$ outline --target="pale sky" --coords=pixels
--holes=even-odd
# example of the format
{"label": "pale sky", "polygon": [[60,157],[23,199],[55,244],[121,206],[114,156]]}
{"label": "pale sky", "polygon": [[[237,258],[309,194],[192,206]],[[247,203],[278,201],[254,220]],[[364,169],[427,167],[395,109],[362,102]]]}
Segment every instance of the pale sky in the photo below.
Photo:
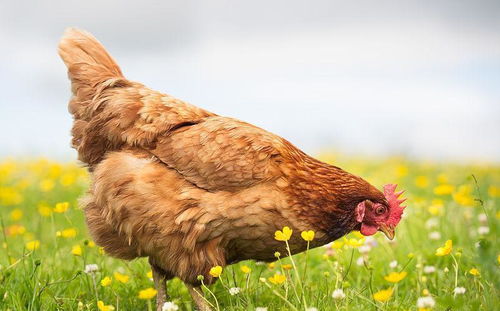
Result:
{"label": "pale sky", "polygon": [[167,1],[24,1],[0,1],[0,156],[44,156],[74,159],[76,153],[69,147],[71,120],[66,107],[71,92],[65,69],[56,52],[57,43],[65,28],[73,25],[90,31],[103,43],[118,62],[127,77],[219,114],[253,123],[286,138],[311,154],[327,148],[354,155],[384,155],[401,154],[419,158],[460,161],[473,160],[500,161],[500,1],[494,1],[401,1]]}

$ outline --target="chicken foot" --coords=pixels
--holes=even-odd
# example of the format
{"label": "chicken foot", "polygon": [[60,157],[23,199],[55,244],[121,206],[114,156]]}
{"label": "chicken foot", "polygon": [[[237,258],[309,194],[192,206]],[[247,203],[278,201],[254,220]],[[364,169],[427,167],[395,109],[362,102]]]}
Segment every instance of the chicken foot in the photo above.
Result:
{"label": "chicken foot", "polygon": [[162,308],[165,302],[167,301],[168,297],[166,281],[172,278],[171,276],[162,269],[155,265],[150,259],[149,261],[151,266],[154,284],[157,291],[156,304],[156,311],[162,311]]}

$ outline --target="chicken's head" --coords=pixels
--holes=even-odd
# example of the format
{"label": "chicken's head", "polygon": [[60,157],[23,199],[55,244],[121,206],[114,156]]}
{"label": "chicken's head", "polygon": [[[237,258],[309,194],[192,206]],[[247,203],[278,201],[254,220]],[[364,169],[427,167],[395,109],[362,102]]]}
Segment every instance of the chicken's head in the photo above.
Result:
{"label": "chicken's head", "polygon": [[375,234],[378,231],[382,231],[391,241],[394,237],[395,233],[395,228],[401,219],[405,206],[400,205],[406,200],[398,197],[405,191],[395,192],[397,185],[393,184],[384,185],[384,195],[386,199],[387,203],[376,203],[369,200],[365,200],[361,202],[356,206],[355,211],[356,220],[360,225],[360,231],[363,235],[367,236]]}

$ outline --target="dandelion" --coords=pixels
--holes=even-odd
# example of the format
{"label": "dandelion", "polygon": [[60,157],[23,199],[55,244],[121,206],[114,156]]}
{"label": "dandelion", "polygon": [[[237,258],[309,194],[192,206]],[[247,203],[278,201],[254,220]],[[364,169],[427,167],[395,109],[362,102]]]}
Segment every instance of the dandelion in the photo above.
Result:
{"label": "dandelion", "polygon": [[335,289],[332,294],[332,298],[338,300],[344,299],[346,296],[343,290],[344,289],[338,288],[340,289]]}
{"label": "dandelion", "polygon": [[45,204],[39,204],[37,209],[39,214],[44,217],[49,217],[52,213],[52,209],[48,206]]}
{"label": "dandelion", "polygon": [[293,232],[294,231],[287,226],[285,226],[281,231],[279,230],[278,229],[275,233],[275,239],[279,241],[287,241],[290,239]]}
{"label": "dandelion", "polygon": [[441,233],[437,231],[432,231],[434,232],[429,233],[429,239],[433,240],[437,240],[441,239]]}
{"label": "dandelion", "polygon": [[268,278],[271,283],[277,285],[281,284],[285,282],[286,278],[284,275],[277,273],[276,272],[273,276]]}
{"label": "dandelion", "polygon": [[482,235],[486,235],[490,232],[490,228],[487,226],[480,226],[477,231],[478,231],[478,234]]}
{"label": "dandelion", "polygon": [[426,274],[430,274],[435,272],[436,270],[437,269],[433,266],[424,266],[423,271]]}
{"label": "dandelion", "polygon": [[146,274],[146,276],[150,279],[152,279],[153,278],[152,271],[148,271]]}
{"label": "dandelion", "polygon": [[22,235],[26,232],[26,228],[24,226],[15,224],[6,228],[6,235],[9,236],[13,236]]}
{"label": "dandelion", "polygon": [[294,267],[290,264],[283,264],[282,267],[284,270],[290,270]]}
{"label": "dandelion", "polygon": [[500,197],[500,187],[494,186],[492,185],[488,187],[488,195],[491,197]]}
{"label": "dandelion", "polygon": [[40,190],[43,192],[47,192],[51,191],[54,187],[54,181],[49,179],[43,179],[39,184]]}
{"label": "dandelion", "polygon": [[427,188],[429,184],[429,179],[425,176],[417,176],[415,179],[415,185],[420,188]]}
{"label": "dandelion", "polygon": [[152,298],[156,296],[157,292],[158,291],[151,287],[149,288],[145,288],[147,289],[140,290],[138,295],[139,299],[142,299],[147,300]]}
{"label": "dandelion", "polygon": [[76,256],[81,256],[82,254],[82,249],[80,245],[74,245],[72,248],[71,253]]}
{"label": "dandelion", "polygon": [[100,282],[101,286],[106,287],[110,285],[112,283],[112,279],[109,277],[107,276],[103,278]]}
{"label": "dandelion", "polygon": [[115,272],[113,275],[114,278],[118,281],[122,283],[127,283],[129,280],[129,276],[124,274],[118,273],[120,272]]}
{"label": "dandelion", "polygon": [[391,288],[387,288],[389,289],[381,290],[373,294],[373,299],[379,302],[385,302],[389,300],[392,297],[393,293],[393,289]]}
{"label": "dandelion", "polygon": [[434,189],[434,194],[439,195],[448,195],[452,194],[455,188],[454,186],[447,184],[443,184],[436,186]]}
{"label": "dandelion", "polygon": [[344,242],[342,241],[333,241],[335,242],[330,243],[330,247],[333,249],[339,249],[343,247],[344,246]]}
{"label": "dandelion", "polygon": [[98,265],[94,264],[87,264],[85,267],[84,272],[87,274],[91,274],[97,272],[99,268],[98,269]]}
{"label": "dandelion", "polygon": [[452,241],[453,240],[447,240],[444,246],[437,249],[435,253],[436,256],[445,256],[451,253],[453,244]]}
{"label": "dandelion", "polygon": [[393,269],[397,267],[398,263],[396,260],[394,260],[389,263],[389,267]]}
{"label": "dandelion", "polygon": [[111,311],[115,310],[114,306],[110,305],[105,305],[104,302],[99,300],[97,304],[99,310],[102,311]]}
{"label": "dandelion", "polygon": [[69,228],[61,231],[57,231],[56,234],[57,237],[70,238],[72,238],[76,236],[77,234],[77,232],[75,228]]}
{"label": "dandelion", "polygon": [[177,311],[179,309],[178,305],[177,305],[173,302],[165,302],[162,307],[161,311]]}
{"label": "dandelion", "polygon": [[421,309],[432,308],[435,306],[435,301],[432,296],[426,296],[424,297],[419,297],[417,300],[417,308]]}
{"label": "dandelion", "polygon": [[211,268],[209,272],[209,273],[212,277],[216,277],[216,278],[220,277],[221,273],[222,275],[222,270],[223,270],[221,266],[217,265],[217,266]]}
{"label": "dandelion", "polygon": [[31,241],[27,243],[26,244],[26,249],[31,250],[29,251],[33,251],[39,248],[40,244],[40,241],[38,240],[35,240]]}
{"label": "dandelion", "polygon": [[477,268],[473,268],[469,270],[469,274],[473,275],[474,276],[479,276],[480,274],[479,270]]}
{"label": "dandelion", "polygon": [[461,295],[465,293],[466,291],[467,290],[463,287],[456,287],[453,291],[454,295]]}
{"label": "dandelion", "polygon": [[301,236],[303,239],[304,240],[309,242],[313,240],[315,236],[315,232],[312,230],[308,230],[310,231],[303,231],[301,232]]}
{"label": "dandelion", "polygon": [[274,262],[272,262],[267,265],[270,270],[274,269],[276,265]]}
{"label": "dandelion", "polygon": [[12,210],[10,214],[10,218],[14,221],[18,221],[19,220],[23,217],[23,213],[22,210],[18,209],[13,209],[15,210]]}
{"label": "dandelion", "polygon": [[69,203],[67,202],[60,202],[55,205],[54,212],[58,213],[62,213],[66,212],[69,208]]}
{"label": "dandelion", "polygon": [[248,266],[244,265],[240,267],[240,270],[245,274],[250,274],[252,270]]}
{"label": "dandelion", "polygon": [[407,275],[407,273],[408,272],[404,271],[399,273],[397,272],[392,272],[388,275],[384,277],[385,280],[392,283],[397,283],[404,279]]}
{"label": "dandelion", "polygon": [[239,287],[233,287],[228,290],[230,294],[231,295],[233,296],[239,294],[241,290]]}

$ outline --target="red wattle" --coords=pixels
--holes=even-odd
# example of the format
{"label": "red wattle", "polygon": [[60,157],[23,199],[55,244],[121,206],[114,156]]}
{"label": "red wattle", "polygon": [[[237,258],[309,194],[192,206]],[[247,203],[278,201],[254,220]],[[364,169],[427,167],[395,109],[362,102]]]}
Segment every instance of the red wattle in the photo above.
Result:
{"label": "red wattle", "polygon": [[365,236],[370,236],[374,234],[378,231],[378,226],[375,225],[362,223],[360,232]]}

